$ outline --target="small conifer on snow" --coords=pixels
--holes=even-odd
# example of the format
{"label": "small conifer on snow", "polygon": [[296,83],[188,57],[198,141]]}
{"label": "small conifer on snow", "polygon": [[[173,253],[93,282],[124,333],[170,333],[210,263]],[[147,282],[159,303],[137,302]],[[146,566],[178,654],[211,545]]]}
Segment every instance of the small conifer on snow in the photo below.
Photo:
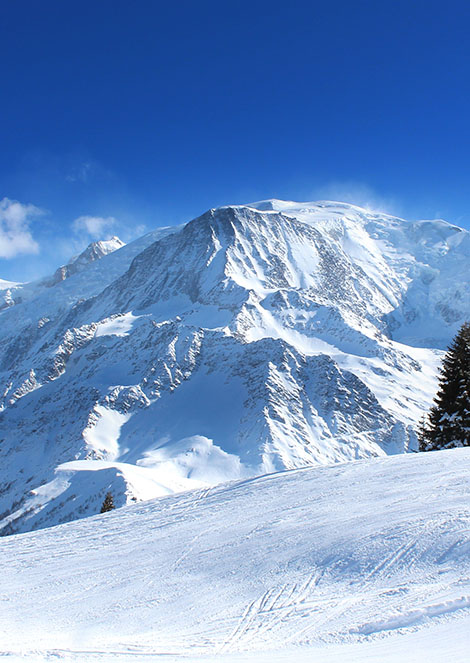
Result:
{"label": "small conifer on snow", "polygon": [[111,492],[107,492],[101,508],[100,513],[104,513],[113,510],[115,507],[113,499]]}

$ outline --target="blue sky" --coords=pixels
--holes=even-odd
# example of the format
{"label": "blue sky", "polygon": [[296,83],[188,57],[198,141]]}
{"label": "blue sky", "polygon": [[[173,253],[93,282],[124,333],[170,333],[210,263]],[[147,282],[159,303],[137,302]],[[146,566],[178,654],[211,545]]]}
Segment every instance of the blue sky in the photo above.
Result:
{"label": "blue sky", "polygon": [[178,2],[103,0],[74,2],[26,0],[3,4],[0,39],[3,92],[0,107],[0,201],[0,244],[0,278],[25,279],[45,275],[92,239],[116,233],[126,241],[150,228],[186,221],[214,206],[273,197],[303,200],[335,197],[373,206],[411,218],[441,217],[470,228],[469,153],[470,3],[451,0],[298,1]]}

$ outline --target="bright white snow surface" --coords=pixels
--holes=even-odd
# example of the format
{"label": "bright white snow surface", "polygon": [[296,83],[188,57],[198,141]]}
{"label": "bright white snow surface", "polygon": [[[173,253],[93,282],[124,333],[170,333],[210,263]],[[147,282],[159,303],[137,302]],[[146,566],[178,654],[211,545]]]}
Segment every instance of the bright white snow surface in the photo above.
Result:
{"label": "bright white snow surface", "polygon": [[1,584],[0,650],[7,661],[238,661],[255,662],[318,661],[329,663],[397,662],[466,663],[470,646],[470,448],[383,458],[285,472],[161,498],[48,529],[3,538],[0,542]]}

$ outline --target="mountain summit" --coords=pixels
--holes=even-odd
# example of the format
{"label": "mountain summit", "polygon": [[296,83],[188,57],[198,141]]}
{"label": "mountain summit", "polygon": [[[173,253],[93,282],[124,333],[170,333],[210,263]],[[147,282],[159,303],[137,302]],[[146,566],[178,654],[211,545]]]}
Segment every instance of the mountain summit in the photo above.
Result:
{"label": "mountain summit", "polygon": [[52,278],[46,281],[47,286],[52,286],[61,281],[84,269],[90,263],[95,261],[126,245],[117,237],[115,236],[108,240],[91,242],[84,251],[70,260],[67,264],[58,268]]}
{"label": "mountain summit", "polygon": [[34,529],[99,512],[105,493],[112,492],[116,506],[176,491],[279,470],[416,450],[415,426],[430,403],[436,387],[436,367],[450,338],[470,313],[468,262],[470,255],[470,233],[440,220],[413,222],[336,202],[298,203],[272,200],[211,210],[182,227],[165,229],[84,265],[75,273],[0,313],[0,428],[3,493],[0,498],[2,533]]}

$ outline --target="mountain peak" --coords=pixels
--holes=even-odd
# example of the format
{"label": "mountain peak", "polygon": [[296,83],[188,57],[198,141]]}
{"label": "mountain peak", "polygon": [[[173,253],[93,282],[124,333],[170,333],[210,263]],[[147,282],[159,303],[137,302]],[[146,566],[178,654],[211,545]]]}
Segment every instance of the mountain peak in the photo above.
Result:
{"label": "mountain peak", "polygon": [[68,266],[79,263],[82,264],[87,264],[104,256],[126,245],[116,235],[107,240],[92,241],[79,255],[72,258],[67,265]]}
{"label": "mountain peak", "polygon": [[83,270],[89,264],[121,248],[126,245],[116,235],[108,240],[102,240],[91,242],[79,255],[74,257],[65,265],[58,268],[52,277],[47,281],[46,285],[50,287],[61,281],[65,280],[74,274]]}
{"label": "mountain peak", "polygon": [[373,211],[351,203],[331,200],[322,200],[301,202],[276,199],[272,198],[247,204],[246,206],[262,211],[269,211],[284,212],[305,210],[309,210],[345,212],[351,211],[363,213],[375,213]]}
{"label": "mountain peak", "polygon": [[[117,505],[171,492],[289,468],[405,452],[416,447],[415,426],[433,399],[438,349],[446,346],[457,325],[470,316],[468,264],[470,232],[457,232],[441,221],[413,222],[335,202],[301,203],[273,200],[212,209],[180,228],[158,232],[121,249],[117,239],[93,243],[63,269],[80,272],[49,288],[23,289],[29,299],[2,312],[0,352],[0,436],[3,440],[1,481],[7,485],[9,475],[18,477],[0,497],[0,532],[18,532],[93,514],[111,485]],[[22,476],[17,470],[34,466],[34,470]]]}

